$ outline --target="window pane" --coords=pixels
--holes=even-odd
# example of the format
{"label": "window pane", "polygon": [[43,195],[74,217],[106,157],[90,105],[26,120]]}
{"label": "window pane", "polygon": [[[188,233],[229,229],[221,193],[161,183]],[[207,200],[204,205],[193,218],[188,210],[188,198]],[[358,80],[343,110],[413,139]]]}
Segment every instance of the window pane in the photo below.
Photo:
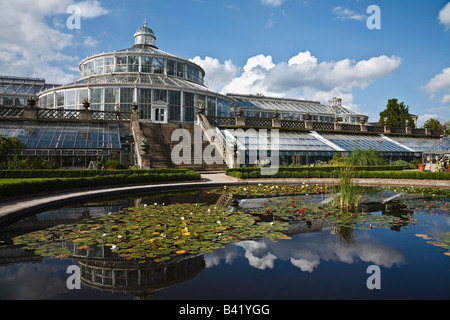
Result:
{"label": "window pane", "polygon": [[129,56],[128,59],[128,72],[139,72],[139,57],[137,56]]}
{"label": "window pane", "polygon": [[156,89],[154,91],[154,102],[156,101],[160,101],[167,102],[167,92],[166,90]]}
{"label": "window pane", "polygon": [[64,106],[64,92],[58,92],[57,95],[57,106]]}
{"label": "window pane", "polygon": [[152,57],[142,57],[141,60],[141,64],[142,64],[141,68],[141,72],[146,73],[151,73],[152,71]]}
{"label": "window pane", "polygon": [[139,89],[139,101],[138,99],[139,104],[150,104],[151,102],[151,89]]}
{"label": "window pane", "polygon": [[127,70],[127,57],[116,57],[116,72],[126,72]]}
{"label": "window pane", "polygon": [[183,64],[179,62],[177,64],[177,76],[180,77],[184,77],[184,75],[185,71],[184,73],[185,64]]}
{"label": "window pane", "polygon": [[103,74],[104,70],[104,59],[102,58],[98,58],[100,59],[96,59],[96,74]]}
{"label": "window pane", "polygon": [[167,74],[173,76],[177,75],[176,74],[176,67],[177,63],[174,61],[168,60],[167,63]]}
{"label": "window pane", "polygon": [[66,94],[66,106],[75,106],[76,104],[76,91],[72,91],[67,91]]}
{"label": "window pane", "polygon": [[114,58],[105,58],[104,63],[104,69],[105,73],[110,73],[114,72]]}
{"label": "window pane", "polygon": [[130,105],[133,101],[134,88],[121,88],[120,93],[120,101],[122,104],[125,103],[130,103]]}
{"label": "window pane", "polygon": [[154,58],[153,61],[153,73],[162,74],[164,74],[164,59],[156,58]]}

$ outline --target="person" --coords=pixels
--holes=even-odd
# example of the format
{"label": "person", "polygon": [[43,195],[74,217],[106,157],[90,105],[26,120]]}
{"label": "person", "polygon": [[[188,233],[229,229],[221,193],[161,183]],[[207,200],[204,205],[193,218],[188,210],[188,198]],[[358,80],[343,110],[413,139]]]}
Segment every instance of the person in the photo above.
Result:
{"label": "person", "polygon": [[445,171],[445,161],[444,157],[442,157],[439,162],[439,171]]}
{"label": "person", "polygon": [[115,106],[116,120],[120,120],[120,106],[121,105],[117,104]]}

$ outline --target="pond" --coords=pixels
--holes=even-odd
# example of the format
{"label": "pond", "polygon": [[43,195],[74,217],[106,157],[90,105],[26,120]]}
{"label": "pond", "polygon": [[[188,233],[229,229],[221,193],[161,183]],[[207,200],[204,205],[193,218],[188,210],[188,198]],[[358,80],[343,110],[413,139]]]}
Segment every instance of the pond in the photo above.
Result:
{"label": "pond", "polygon": [[304,184],[296,186],[261,185],[170,193],[137,195],[131,198],[110,199],[38,213],[0,229],[0,300],[146,299],[161,300],[288,300],[355,299],[450,299],[450,218],[448,207],[448,192],[441,194],[411,188],[367,189],[361,197],[358,211],[343,212],[334,206],[326,186]]}

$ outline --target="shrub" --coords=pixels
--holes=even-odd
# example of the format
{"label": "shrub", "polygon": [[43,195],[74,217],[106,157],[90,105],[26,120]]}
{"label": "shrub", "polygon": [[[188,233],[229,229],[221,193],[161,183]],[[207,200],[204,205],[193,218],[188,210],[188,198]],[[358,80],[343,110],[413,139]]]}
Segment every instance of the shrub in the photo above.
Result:
{"label": "shrub", "polygon": [[356,149],[351,153],[351,154],[349,158],[350,165],[351,164],[355,166],[369,166],[386,165],[386,162],[381,156],[378,152],[373,149],[366,150]]}
{"label": "shrub", "polygon": [[119,161],[115,160],[107,160],[105,164],[105,169],[110,170],[119,170],[124,169],[124,167]]}

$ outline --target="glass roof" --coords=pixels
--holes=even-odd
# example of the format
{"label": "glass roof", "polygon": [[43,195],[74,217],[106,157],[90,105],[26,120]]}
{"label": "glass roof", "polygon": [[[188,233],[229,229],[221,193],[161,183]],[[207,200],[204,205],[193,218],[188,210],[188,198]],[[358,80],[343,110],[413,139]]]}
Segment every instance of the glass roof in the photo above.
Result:
{"label": "glass roof", "polygon": [[360,149],[365,150],[373,149],[379,152],[415,152],[406,147],[387,138],[382,135],[357,135],[335,134],[320,134],[325,138],[338,146],[344,150],[350,152],[356,149]]}
{"label": "glass roof", "polygon": [[117,123],[88,123],[68,122],[64,123],[52,122],[24,122],[0,121],[0,135],[7,137],[16,137],[29,149],[120,149],[121,145],[119,129]]}
{"label": "glass roof", "polygon": [[9,77],[5,76],[0,76],[0,95],[20,95],[24,96],[35,95],[42,91],[59,86],[52,84],[46,84],[44,79],[30,78]]}
{"label": "glass roof", "polygon": [[408,147],[412,149],[417,152],[424,152],[431,147],[437,142],[439,141],[438,139],[421,137],[409,137],[391,136],[390,138],[402,144],[403,145]]}
{"label": "glass roof", "polygon": [[[292,111],[305,113],[318,114],[330,114],[328,107],[323,105],[319,102],[302,100],[275,98],[260,96],[227,94],[231,97],[237,100],[241,108],[251,108],[264,109],[273,111],[273,110],[277,109],[282,112],[285,111]],[[350,110],[343,107],[338,107],[335,111],[339,114],[357,114]]]}
{"label": "glass roof", "polygon": [[433,153],[437,153],[450,154],[450,137],[448,136],[446,136],[438,141],[426,150],[425,153],[429,153],[429,154]]}
{"label": "glass roof", "polygon": [[101,84],[130,84],[134,85],[139,84],[145,84],[154,86],[171,87],[214,92],[201,85],[184,79],[168,77],[164,75],[154,74],[109,74],[105,74],[105,75],[89,78],[82,79],[73,83],[74,85]]}
{"label": "glass roof", "polygon": [[[337,151],[322,140],[309,133],[301,133],[279,132],[279,150],[282,151]],[[256,131],[248,130],[249,131],[239,130],[225,129],[221,131],[230,147],[234,146],[234,142],[237,138],[238,144],[238,149],[243,150],[270,150],[272,146],[271,145],[270,130],[268,131],[267,148],[262,148],[258,144],[260,141],[264,145],[265,140],[259,140]]]}
{"label": "glass roof", "polygon": [[[419,148],[413,149],[392,138],[381,135],[347,134],[336,134],[312,132],[285,132],[281,131],[279,134],[279,151],[291,151],[295,152],[300,151],[340,152],[351,152],[356,149],[360,149],[364,150],[373,149],[379,152],[398,152],[409,153],[420,152]],[[221,131],[230,147],[234,145],[236,139],[238,142],[238,149],[243,150],[265,150],[258,146],[258,133],[255,129],[249,130],[243,130],[223,129]],[[433,143],[434,139],[423,138],[418,138],[419,143],[426,144]],[[408,141],[412,145],[415,138],[398,138],[403,141]],[[270,129],[266,133],[270,135]],[[266,150],[271,148],[270,144]],[[270,137],[267,142],[270,143]]]}

